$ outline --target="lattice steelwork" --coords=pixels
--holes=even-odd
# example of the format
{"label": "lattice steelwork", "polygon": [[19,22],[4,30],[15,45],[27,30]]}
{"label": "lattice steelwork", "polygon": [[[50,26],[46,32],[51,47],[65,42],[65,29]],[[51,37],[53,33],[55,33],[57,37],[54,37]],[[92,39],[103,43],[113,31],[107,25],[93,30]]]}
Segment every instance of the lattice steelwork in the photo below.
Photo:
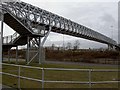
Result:
{"label": "lattice steelwork", "polygon": [[70,20],[65,18],[52,13],[45,10],[39,8],[30,4],[23,2],[7,2],[3,4],[3,8],[7,11],[5,12],[12,14],[14,16],[24,25],[34,34],[45,34],[45,30],[44,28],[41,32],[41,26],[44,26],[45,28],[49,28],[50,25],[52,27],[51,31],[59,33],[63,33],[69,35],[77,37],[79,37],[95,41],[103,43],[112,45],[116,46],[117,45],[116,41],[115,41],[110,38],[95,31],[91,30],[91,29],[74,22]]}

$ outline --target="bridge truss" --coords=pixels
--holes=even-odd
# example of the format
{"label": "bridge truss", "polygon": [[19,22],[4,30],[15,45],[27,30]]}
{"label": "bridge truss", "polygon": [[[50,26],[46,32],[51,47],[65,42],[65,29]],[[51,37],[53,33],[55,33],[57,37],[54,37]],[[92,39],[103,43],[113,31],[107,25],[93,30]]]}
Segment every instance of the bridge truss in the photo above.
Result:
{"label": "bridge truss", "polygon": [[[41,58],[40,54],[41,48],[46,40],[50,32],[54,32],[68,35],[72,36],[86,39],[102,43],[106,44],[110,46],[113,46],[118,47],[117,42],[110,38],[104,35],[89,28],[79,24],[75,22],[65,18],[52,13],[48,11],[44,10],[40,8],[24,2],[20,1],[18,2],[5,2],[1,4],[2,8],[2,12],[4,16],[4,22],[10,26],[15,30],[17,34],[20,34],[15,38],[13,40],[13,38],[8,42],[4,44],[14,44],[14,42],[16,46],[21,45],[27,44],[28,50],[28,54],[29,52],[30,41],[31,43],[32,41],[32,45],[37,47],[39,48],[37,53],[38,53]],[[16,23],[13,23],[19,26],[19,27],[15,27],[14,25],[10,24],[10,20],[12,21],[12,19],[16,19]],[[24,37],[27,40],[22,43],[21,44],[17,42],[16,44],[15,41],[19,40],[21,37],[21,41]],[[32,61],[30,60],[29,59],[29,53],[28,55],[28,61]],[[41,41],[42,36],[44,38],[42,42]],[[7,41],[5,37],[3,40]],[[23,27],[21,30],[20,30],[20,26],[21,27]],[[13,18],[11,19],[9,18]],[[17,24],[18,23],[20,24]]]}

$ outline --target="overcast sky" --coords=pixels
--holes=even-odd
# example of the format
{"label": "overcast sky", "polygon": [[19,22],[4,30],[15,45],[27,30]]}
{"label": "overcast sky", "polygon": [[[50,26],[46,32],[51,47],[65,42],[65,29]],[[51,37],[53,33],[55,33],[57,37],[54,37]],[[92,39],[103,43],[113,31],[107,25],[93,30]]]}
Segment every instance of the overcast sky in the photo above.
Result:
{"label": "overcast sky", "polygon": [[[25,0],[23,1],[39,7],[46,10],[56,14],[64,17],[71,20],[88,27],[107,36],[112,38],[117,41],[118,41],[118,3],[117,1],[119,0],[105,0],[107,1],[99,0],[89,0],[89,3],[88,0],[43,0]],[[70,36],[63,35],[55,33],[50,33],[50,34],[45,44],[46,45],[52,45],[53,43],[58,46],[62,46],[64,41],[65,43],[69,42],[74,43],[75,40],[79,40],[80,42],[80,47],[83,48],[97,48],[104,47],[108,46],[106,45],[92,41],[87,40],[79,38],[77,38]],[[15,32],[9,28],[9,27],[5,25],[4,33],[5,37],[6,35],[10,35]]]}

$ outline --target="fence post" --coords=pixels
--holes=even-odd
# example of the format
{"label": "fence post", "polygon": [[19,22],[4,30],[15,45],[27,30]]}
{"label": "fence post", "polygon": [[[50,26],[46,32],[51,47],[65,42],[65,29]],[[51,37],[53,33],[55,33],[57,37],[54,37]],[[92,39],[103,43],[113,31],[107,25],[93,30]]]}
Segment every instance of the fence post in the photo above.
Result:
{"label": "fence post", "polygon": [[20,65],[18,68],[18,89],[20,89]]}
{"label": "fence post", "polygon": [[13,43],[12,38],[13,38],[11,34],[11,43]]}
{"label": "fence post", "polygon": [[44,68],[42,68],[42,90],[44,90]]}
{"label": "fence post", "polygon": [[91,82],[91,73],[92,69],[89,69],[89,87],[90,89],[92,85]]}

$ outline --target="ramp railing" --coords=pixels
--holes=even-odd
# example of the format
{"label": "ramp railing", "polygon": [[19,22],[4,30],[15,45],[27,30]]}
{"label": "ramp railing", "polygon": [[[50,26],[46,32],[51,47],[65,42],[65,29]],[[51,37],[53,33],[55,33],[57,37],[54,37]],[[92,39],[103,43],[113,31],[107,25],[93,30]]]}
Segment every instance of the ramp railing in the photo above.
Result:
{"label": "ramp railing", "polygon": [[3,37],[3,44],[12,44],[16,38],[17,39],[19,36],[20,35],[16,32],[12,35],[11,35]]}

